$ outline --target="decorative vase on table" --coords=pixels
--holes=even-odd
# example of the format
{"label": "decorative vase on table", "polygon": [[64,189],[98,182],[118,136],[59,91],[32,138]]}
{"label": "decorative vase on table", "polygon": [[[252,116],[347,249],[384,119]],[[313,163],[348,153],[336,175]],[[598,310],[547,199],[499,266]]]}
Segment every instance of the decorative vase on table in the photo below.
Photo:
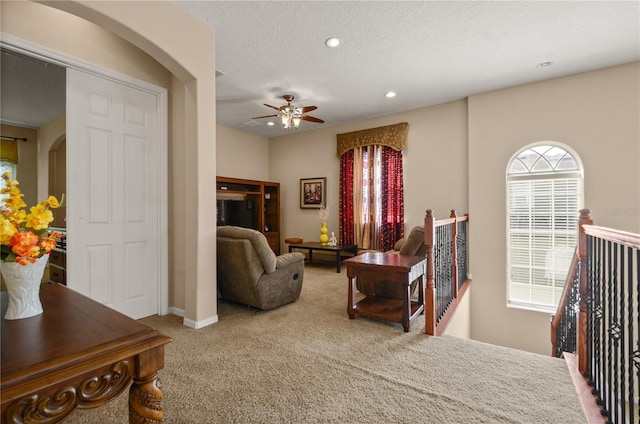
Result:
{"label": "decorative vase on table", "polygon": [[43,313],[42,305],[40,301],[40,288],[45,266],[50,255],[46,254],[35,261],[36,262],[24,265],[14,262],[2,262],[0,266],[1,268],[1,273],[6,285],[9,299],[7,309],[4,318],[8,320],[14,320],[32,317]]}
{"label": "decorative vase on table", "polygon": [[320,239],[320,243],[324,245],[325,245],[328,243],[329,239],[328,232],[326,224],[326,222],[322,222],[321,224],[321,228],[320,233],[321,231]]}

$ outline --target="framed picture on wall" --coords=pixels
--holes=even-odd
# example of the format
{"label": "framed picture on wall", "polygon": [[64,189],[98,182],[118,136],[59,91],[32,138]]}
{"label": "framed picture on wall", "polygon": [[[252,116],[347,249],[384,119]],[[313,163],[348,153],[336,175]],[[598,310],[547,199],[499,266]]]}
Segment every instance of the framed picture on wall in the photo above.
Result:
{"label": "framed picture on wall", "polygon": [[300,208],[319,209],[325,206],[326,202],[326,177],[319,178],[309,178],[300,180]]}

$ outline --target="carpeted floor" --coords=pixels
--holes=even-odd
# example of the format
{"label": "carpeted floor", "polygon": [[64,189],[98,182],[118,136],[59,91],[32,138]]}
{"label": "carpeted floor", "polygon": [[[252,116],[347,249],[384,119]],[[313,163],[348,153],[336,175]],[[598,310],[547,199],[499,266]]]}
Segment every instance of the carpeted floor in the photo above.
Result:
{"label": "carpeted floor", "polygon": [[[345,272],[338,274],[332,265],[306,265],[302,295],[298,301],[275,310],[264,312],[225,302],[219,302],[219,323],[200,330],[192,330],[182,325],[182,319],[176,316],[150,317],[142,321],[174,339],[166,348],[166,367],[161,372],[166,423],[374,423],[582,423],[586,422],[565,363],[559,359],[452,337],[430,337],[423,334],[424,318],[418,316],[409,333],[404,333],[400,325],[363,318],[349,320],[346,312],[347,284]],[[127,394],[99,409],[74,411],[67,423],[127,423]]]}

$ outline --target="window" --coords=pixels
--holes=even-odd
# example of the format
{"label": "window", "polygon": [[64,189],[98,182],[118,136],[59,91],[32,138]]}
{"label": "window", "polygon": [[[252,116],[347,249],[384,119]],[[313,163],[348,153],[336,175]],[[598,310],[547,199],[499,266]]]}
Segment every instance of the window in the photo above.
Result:
{"label": "window", "polygon": [[403,237],[404,229],[404,201],[402,152],[407,146],[408,123],[403,122],[396,124],[337,135],[337,152],[340,159],[339,235],[341,245],[356,245],[360,248],[384,251],[392,249],[397,240]]}
{"label": "window", "polygon": [[[0,160],[0,175],[2,175],[6,172],[10,173],[12,179],[16,179],[17,178],[16,171],[17,166],[13,163],[7,160]],[[0,194],[0,201],[3,201],[5,197],[8,197],[8,194]],[[2,185],[0,188],[4,188],[5,186],[4,181],[3,179],[1,183]]]}
{"label": "window", "polygon": [[352,148],[341,157],[341,180],[340,191],[341,195],[340,226],[341,239],[344,244],[355,244],[362,249],[371,249],[385,251],[392,249],[396,241],[403,236],[404,214],[404,199],[402,161],[402,152],[386,146],[376,145]]}
{"label": "window", "polygon": [[16,173],[16,168],[17,168],[15,164],[6,160],[0,160],[0,175],[5,174],[3,173],[8,172],[12,175],[11,176],[12,180],[17,178]]}
{"label": "window", "polygon": [[528,147],[516,154],[507,165],[507,298],[508,306],[544,311],[555,311],[564,286],[571,260],[577,245],[577,223],[579,211],[582,207],[582,191],[583,184],[582,167],[577,156],[556,145],[545,144]]}

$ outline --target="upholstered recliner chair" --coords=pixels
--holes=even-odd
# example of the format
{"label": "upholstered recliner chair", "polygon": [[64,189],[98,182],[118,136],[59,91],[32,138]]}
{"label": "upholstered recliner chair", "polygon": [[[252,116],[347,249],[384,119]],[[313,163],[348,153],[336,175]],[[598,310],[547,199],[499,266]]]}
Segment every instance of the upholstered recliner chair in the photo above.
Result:
{"label": "upholstered recliner chair", "polygon": [[272,309],[297,300],[301,292],[304,274],[304,253],[287,253],[276,257],[263,234],[253,229],[231,226],[219,226],[217,230],[217,276],[219,296],[224,299],[252,306],[256,308],[265,310]]}
{"label": "upholstered recliner chair", "polygon": [[[395,245],[393,250],[386,252],[388,254],[397,254],[411,256],[426,256],[426,247],[424,243],[424,226],[416,226],[411,231],[408,237],[398,240]],[[386,284],[382,281],[372,280],[366,280],[359,278],[356,281],[356,286],[359,291],[368,296],[379,296],[398,299],[403,299],[402,287],[398,285],[392,285]],[[417,285],[415,281],[410,288],[412,296]]]}

